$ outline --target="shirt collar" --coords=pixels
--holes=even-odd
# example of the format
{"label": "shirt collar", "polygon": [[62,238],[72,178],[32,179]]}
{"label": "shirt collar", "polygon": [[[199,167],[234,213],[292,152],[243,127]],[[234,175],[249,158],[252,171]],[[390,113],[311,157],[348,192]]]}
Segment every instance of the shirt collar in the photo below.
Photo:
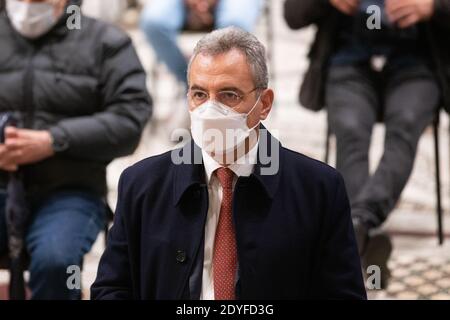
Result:
{"label": "shirt collar", "polygon": [[[192,140],[183,147],[172,151],[177,153],[177,156],[181,156],[182,158],[188,154],[188,161],[184,161],[174,166],[173,185],[173,198],[174,206],[178,206],[184,194],[188,192],[193,192],[198,195],[197,191],[206,186],[204,182],[207,182],[206,172],[202,155],[202,150]],[[264,143],[267,148],[267,155],[273,155],[276,151],[278,154],[278,168],[274,174],[263,174],[263,170],[267,167],[271,166],[272,162],[268,164],[263,164],[258,156],[259,144],[256,150],[257,162],[253,169],[254,171],[249,177],[241,178],[246,179],[252,183],[256,181],[264,189],[267,196],[273,199],[277,191],[283,168],[284,156],[286,152],[278,140],[270,134],[265,127],[261,125],[260,136],[262,131],[266,131],[267,135],[267,139],[259,139],[259,143]]]}
{"label": "shirt collar", "polygon": [[[249,152],[240,158],[234,163],[227,167],[234,172],[237,177],[243,176],[248,177],[253,173],[254,167],[257,161],[257,155],[258,151],[259,139],[256,144],[251,148]],[[212,173],[223,166],[220,164],[206,152],[202,150],[202,156],[206,174],[207,182],[209,183],[211,179]]]}

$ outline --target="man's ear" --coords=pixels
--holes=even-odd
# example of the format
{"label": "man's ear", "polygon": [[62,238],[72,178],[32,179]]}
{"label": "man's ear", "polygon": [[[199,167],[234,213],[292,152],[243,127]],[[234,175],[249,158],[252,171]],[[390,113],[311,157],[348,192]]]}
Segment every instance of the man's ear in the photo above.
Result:
{"label": "man's ear", "polygon": [[261,95],[261,101],[262,105],[263,105],[261,110],[260,117],[261,120],[265,120],[268,116],[272,108],[274,99],[274,93],[272,89],[268,88],[263,91]]}

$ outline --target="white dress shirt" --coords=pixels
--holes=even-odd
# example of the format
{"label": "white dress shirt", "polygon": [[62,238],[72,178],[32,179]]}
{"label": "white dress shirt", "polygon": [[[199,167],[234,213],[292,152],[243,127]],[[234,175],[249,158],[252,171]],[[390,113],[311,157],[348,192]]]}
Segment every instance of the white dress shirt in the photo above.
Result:
{"label": "white dress shirt", "polygon": [[[209,205],[205,230],[204,258],[202,280],[202,288],[200,296],[200,300],[215,300],[214,291],[213,262],[213,252],[216,229],[218,224],[222,199],[222,187],[216,175],[213,175],[214,171],[222,166],[217,162],[206,152],[202,151],[203,161],[205,169],[208,187]],[[258,142],[254,147],[244,156],[235,163],[228,166],[235,174],[233,181],[233,191],[239,176],[250,176],[253,172],[254,166],[257,160]]]}

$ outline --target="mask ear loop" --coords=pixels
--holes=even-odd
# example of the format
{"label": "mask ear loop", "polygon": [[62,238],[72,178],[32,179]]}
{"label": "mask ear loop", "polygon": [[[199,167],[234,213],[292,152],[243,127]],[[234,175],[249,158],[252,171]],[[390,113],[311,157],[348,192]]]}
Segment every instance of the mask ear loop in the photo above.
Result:
{"label": "mask ear loop", "polygon": [[[252,108],[246,115],[247,118],[253,111],[256,107],[259,102],[260,102],[262,94],[260,94],[256,102]],[[261,121],[260,119],[257,124],[251,128],[249,128],[249,131],[252,131],[253,130],[260,125]]]}

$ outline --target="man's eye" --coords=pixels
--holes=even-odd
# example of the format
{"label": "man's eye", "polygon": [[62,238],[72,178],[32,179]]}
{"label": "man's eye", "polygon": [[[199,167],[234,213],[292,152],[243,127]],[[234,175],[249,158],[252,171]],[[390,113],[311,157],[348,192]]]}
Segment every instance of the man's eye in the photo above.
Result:
{"label": "man's eye", "polygon": [[197,99],[204,99],[206,98],[206,94],[202,92],[194,92],[193,95],[194,98]]}
{"label": "man's eye", "polygon": [[240,97],[235,93],[231,92],[223,92],[222,95],[223,98],[227,100],[239,100]]}

